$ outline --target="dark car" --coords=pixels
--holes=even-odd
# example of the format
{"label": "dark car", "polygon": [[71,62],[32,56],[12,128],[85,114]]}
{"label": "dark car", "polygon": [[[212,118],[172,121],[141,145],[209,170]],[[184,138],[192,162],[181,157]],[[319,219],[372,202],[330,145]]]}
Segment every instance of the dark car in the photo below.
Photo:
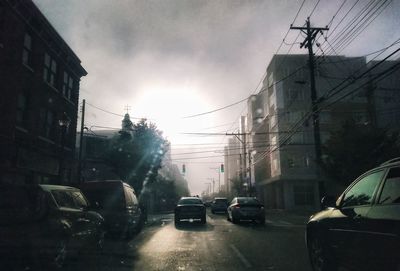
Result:
{"label": "dark car", "polygon": [[211,205],[211,211],[213,214],[216,213],[225,213],[227,212],[227,208],[229,204],[228,203],[228,199],[226,198],[219,197],[214,199]]}
{"label": "dark car", "polygon": [[199,220],[201,224],[206,224],[206,208],[202,201],[202,200],[197,197],[182,197],[178,202],[176,207],[175,208],[174,213],[174,217],[175,225],[179,225],[182,221],[190,221]]}
{"label": "dark car", "polygon": [[140,206],[134,190],[130,185],[119,180],[106,180],[104,181],[92,181],[83,183],[80,187],[92,205],[96,206],[96,211],[100,213],[104,218],[107,231],[111,235],[129,239],[137,232],[141,230],[144,220]]}
{"label": "dark car", "polygon": [[367,172],[355,180],[342,194],[336,201],[332,198],[328,197],[323,198],[322,203],[324,210],[312,216],[307,224],[306,235],[306,241],[312,266],[315,271],[338,270],[339,265],[354,270],[400,270],[400,159],[395,159],[387,162],[378,167]]}
{"label": "dark car", "polygon": [[65,186],[49,185],[31,185],[29,186],[1,186],[0,191],[0,261],[2,265],[14,267],[19,264],[23,267],[38,266],[42,269],[51,269],[60,268],[68,257],[79,253],[102,249],[104,238],[103,218],[97,213],[89,210],[88,203],[79,189]]}
{"label": "dark car", "polygon": [[253,197],[235,197],[231,202],[227,210],[227,219],[233,223],[237,223],[242,220],[246,220],[257,221],[262,224],[265,224],[265,213],[263,204],[261,204],[257,198]]}

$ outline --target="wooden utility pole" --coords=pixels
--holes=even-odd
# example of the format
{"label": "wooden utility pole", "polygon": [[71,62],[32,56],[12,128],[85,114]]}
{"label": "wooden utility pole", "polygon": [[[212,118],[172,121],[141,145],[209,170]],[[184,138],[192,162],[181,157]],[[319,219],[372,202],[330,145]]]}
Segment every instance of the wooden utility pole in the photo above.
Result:
{"label": "wooden utility pole", "polygon": [[315,145],[315,151],[317,167],[321,166],[321,156],[322,152],[321,149],[320,132],[320,128],[318,114],[318,106],[317,93],[315,84],[314,61],[313,44],[318,34],[323,34],[323,30],[329,30],[329,27],[310,27],[310,19],[308,16],[306,23],[306,27],[295,27],[291,26],[290,29],[299,30],[306,34],[305,40],[300,44],[300,48],[304,47],[308,49],[310,78],[311,95],[313,128],[314,139]]}
{"label": "wooden utility pole", "polygon": [[79,153],[78,160],[78,183],[81,183],[82,181],[82,158],[83,142],[84,126],[85,108],[85,99],[83,99],[82,104],[81,124],[80,137]]}

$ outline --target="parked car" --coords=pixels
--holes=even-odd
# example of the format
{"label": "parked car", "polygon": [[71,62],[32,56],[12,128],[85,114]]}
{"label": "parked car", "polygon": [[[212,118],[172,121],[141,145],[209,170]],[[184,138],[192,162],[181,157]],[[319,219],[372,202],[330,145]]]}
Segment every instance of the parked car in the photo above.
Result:
{"label": "parked car", "polygon": [[263,204],[261,204],[257,198],[253,197],[235,197],[231,202],[227,209],[227,219],[233,223],[237,223],[243,220],[248,220],[257,221],[262,224],[265,224],[265,212]]}
{"label": "parked car", "polygon": [[19,186],[0,186],[0,246],[1,264],[7,267],[14,267],[19,264],[24,266],[19,267],[39,266],[43,270],[61,268],[68,257],[72,255],[77,255],[84,252],[102,249],[104,238],[104,219],[97,213],[90,210],[88,203],[80,190],[72,187],[53,185],[41,185]]}
{"label": "parked car", "polygon": [[214,199],[211,205],[211,211],[213,214],[219,212],[225,213],[227,212],[228,204],[228,198],[218,197]]}
{"label": "parked car", "polygon": [[206,208],[202,201],[202,200],[197,197],[182,197],[178,202],[176,208],[175,206],[174,217],[175,225],[178,225],[183,221],[199,220],[201,224],[206,224]]}
{"label": "parked car", "polygon": [[400,158],[389,161],[361,175],[336,200],[331,197],[323,197],[322,204],[325,209],[311,216],[307,224],[306,233],[306,241],[312,267],[314,271],[337,270],[340,265],[353,270],[400,270],[400,259],[399,255],[400,247]]}
{"label": "parked car", "polygon": [[96,211],[100,213],[105,219],[105,225],[108,233],[112,235],[128,239],[132,237],[136,233],[140,231],[143,225],[144,219],[139,203],[134,190],[130,185],[119,180],[107,180],[103,181],[92,181],[84,183],[80,187],[92,205],[96,206]]}

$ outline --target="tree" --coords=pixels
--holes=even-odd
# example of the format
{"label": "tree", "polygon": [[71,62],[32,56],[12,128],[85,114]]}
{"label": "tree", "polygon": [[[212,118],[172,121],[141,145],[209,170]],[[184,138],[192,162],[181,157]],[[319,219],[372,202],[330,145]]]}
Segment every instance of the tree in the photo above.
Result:
{"label": "tree", "polygon": [[245,190],[243,184],[243,183],[239,177],[236,177],[230,180],[232,189],[232,190],[236,192],[234,193],[238,196],[244,196],[245,194]]}
{"label": "tree", "polygon": [[353,121],[349,121],[344,124],[340,130],[331,133],[331,137],[322,147],[323,153],[322,166],[326,173],[334,180],[342,184],[347,185],[361,174],[366,171],[394,157],[400,156],[400,147],[398,137],[399,133],[391,133],[386,130],[374,128],[368,125],[358,125]]}
{"label": "tree", "polygon": [[154,123],[149,123],[144,119],[135,124],[132,124],[127,113],[122,122],[122,128],[118,135],[114,136],[111,141],[107,152],[107,156],[108,163],[114,167],[117,175],[123,180],[132,185],[136,192],[140,194],[144,186],[155,181],[164,155],[168,147],[168,141],[164,139],[161,132]]}

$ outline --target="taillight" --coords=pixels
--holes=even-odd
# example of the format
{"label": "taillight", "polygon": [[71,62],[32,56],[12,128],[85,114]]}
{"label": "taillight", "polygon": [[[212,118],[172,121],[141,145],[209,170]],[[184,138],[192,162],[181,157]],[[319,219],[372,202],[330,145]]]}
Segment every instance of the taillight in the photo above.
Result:
{"label": "taillight", "polygon": [[232,207],[236,208],[240,208],[241,207],[240,204],[236,204]]}

